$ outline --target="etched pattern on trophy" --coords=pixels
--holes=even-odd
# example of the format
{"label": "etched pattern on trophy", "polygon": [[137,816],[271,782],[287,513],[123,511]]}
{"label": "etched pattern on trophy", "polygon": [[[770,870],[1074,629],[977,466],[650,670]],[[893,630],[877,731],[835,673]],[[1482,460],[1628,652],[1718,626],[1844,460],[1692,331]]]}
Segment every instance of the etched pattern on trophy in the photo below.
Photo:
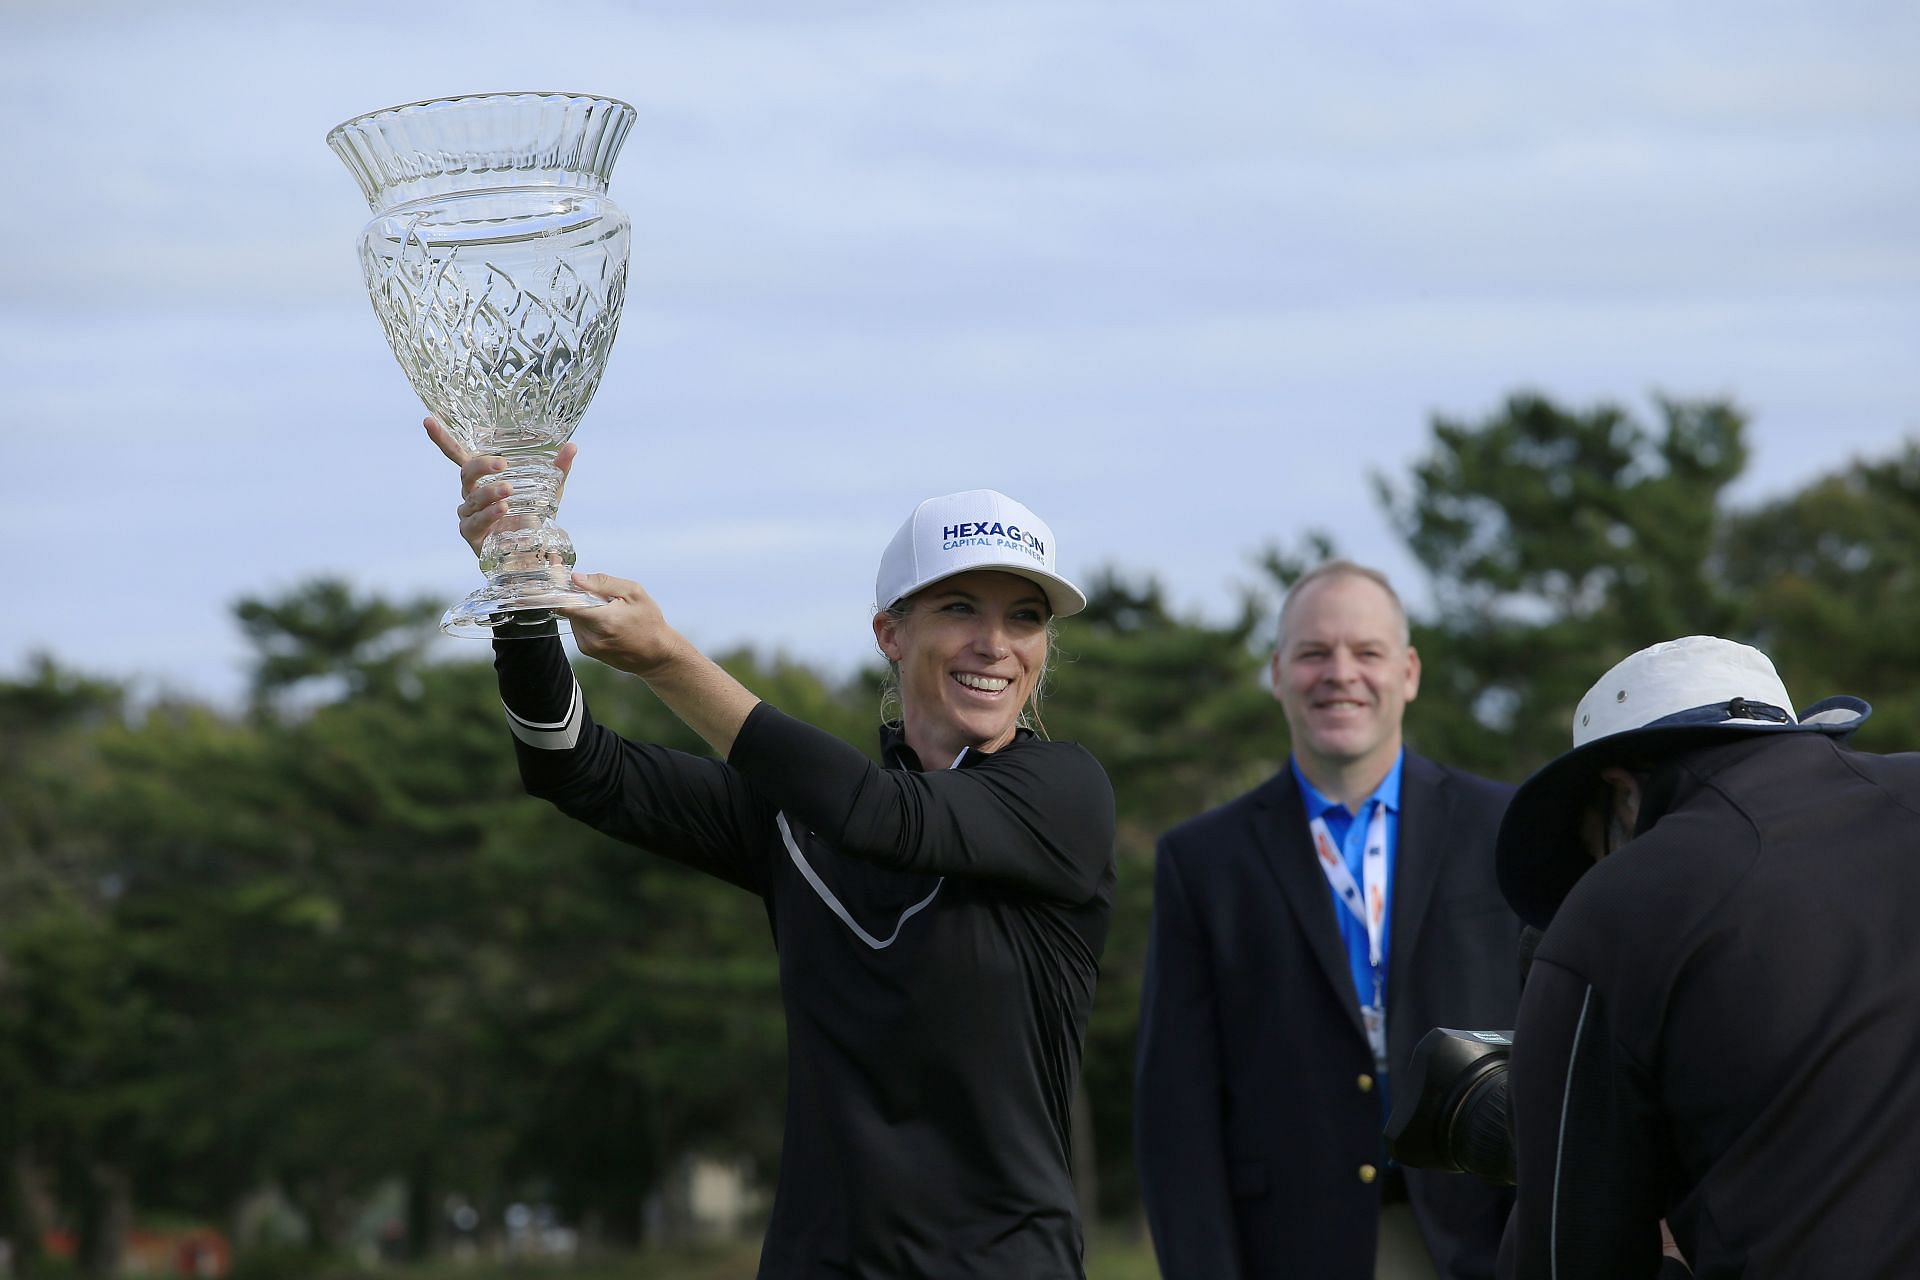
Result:
{"label": "etched pattern on trophy", "polygon": [[625,288],[625,245],[608,252],[604,240],[546,246],[544,252],[563,254],[534,289],[515,278],[544,264],[508,268],[510,245],[438,242],[425,213],[398,220],[397,240],[369,238],[363,247],[363,266],[375,310],[405,373],[430,407],[463,439],[486,440],[503,448],[546,443],[549,423],[577,423],[599,382],[615,332]]}
{"label": "etched pattern on trophy", "polygon": [[336,128],[327,139],[360,181],[375,215],[360,235],[360,256],[368,292],[389,344],[415,391],[468,450],[505,456],[509,467],[495,477],[513,484],[507,517],[486,541],[480,559],[488,584],[449,611],[441,626],[453,634],[486,635],[509,619],[544,621],[555,607],[601,603],[572,583],[573,546],[554,523],[562,476],[552,462],[579,422],[604,372],[624,301],[630,232],[627,218],[604,194],[608,172],[633,118],[633,108],[609,99],[555,94],[503,94],[437,100],[371,113]]}

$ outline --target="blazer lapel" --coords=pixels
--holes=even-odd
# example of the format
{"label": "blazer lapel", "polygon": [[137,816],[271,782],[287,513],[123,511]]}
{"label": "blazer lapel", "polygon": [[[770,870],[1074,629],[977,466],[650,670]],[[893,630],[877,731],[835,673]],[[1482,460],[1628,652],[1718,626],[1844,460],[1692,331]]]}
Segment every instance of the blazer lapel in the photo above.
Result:
{"label": "blazer lapel", "polygon": [[1296,919],[1301,935],[1337,994],[1356,1032],[1364,1037],[1365,1032],[1342,938],[1335,918],[1330,890],[1312,849],[1304,802],[1290,767],[1286,767],[1255,792],[1256,808],[1253,834],[1267,865]]}
{"label": "blazer lapel", "polygon": [[1395,1027],[1394,1010],[1403,1003],[1407,977],[1413,973],[1414,947],[1430,905],[1452,839],[1451,796],[1440,772],[1431,762],[1410,752],[1405,754],[1392,894],[1388,960],[1389,968],[1387,1005],[1388,1027]]}

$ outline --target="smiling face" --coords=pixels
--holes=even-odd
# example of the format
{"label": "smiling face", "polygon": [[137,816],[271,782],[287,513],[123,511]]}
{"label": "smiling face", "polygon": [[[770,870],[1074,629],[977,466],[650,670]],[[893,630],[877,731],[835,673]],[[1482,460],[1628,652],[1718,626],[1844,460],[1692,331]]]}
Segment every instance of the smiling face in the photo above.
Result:
{"label": "smiling face", "polygon": [[1024,577],[983,569],[934,583],[906,601],[911,610],[901,619],[884,610],[872,621],[880,650],[898,668],[903,726],[908,741],[926,768],[946,767],[965,746],[990,753],[1012,740],[1021,712],[1041,678],[1047,655],[1049,606],[1042,590]]}
{"label": "smiling face", "polygon": [[1406,641],[1404,617],[1387,591],[1374,581],[1354,574],[1335,574],[1308,583],[1287,600],[1281,645],[1273,657],[1274,690],[1288,722],[1294,755],[1310,781],[1331,797],[1350,802],[1364,799],[1385,776],[1401,749],[1401,728],[1405,705],[1417,696],[1420,669],[1418,655]]}

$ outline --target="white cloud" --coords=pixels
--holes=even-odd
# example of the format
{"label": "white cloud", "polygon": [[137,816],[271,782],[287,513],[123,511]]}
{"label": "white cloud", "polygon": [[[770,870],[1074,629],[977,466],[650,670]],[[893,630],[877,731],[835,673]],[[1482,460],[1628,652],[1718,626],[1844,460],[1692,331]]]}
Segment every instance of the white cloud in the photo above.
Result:
{"label": "white cloud", "polygon": [[[323,134],[353,113],[443,92],[543,87],[614,93],[641,110],[612,189],[636,223],[633,291],[610,371],[580,433],[584,461],[560,515],[588,562],[648,579],[704,642],[780,645],[817,660],[861,661],[873,555],[917,495],[979,483],[1005,487],[1047,514],[1072,559],[1164,573],[1181,601],[1221,608],[1259,543],[1323,524],[1359,553],[1411,572],[1366,483],[1421,451],[1430,412],[1477,418],[1522,385],[1573,401],[1729,393],[1754,412],[1755,465],[1743,492],[1776,492],[1919,428],[1920,249],[1912,230],[1920,82],[1908,68],[1920,14],[1910,3],[1352,4],[1002,0],[991,3],[580,3],[535,33],[507,0],[399,7],[362,0],[294,10],[208,1],[21,0],[0,9],[0,107],[12,121],[0,157],[21,181],[0,208],[0,411],[24,476],[12,509],[62,569],[108,584],[28,620],[0,661],[44,644],[105,670],[146,671],[214,689],[238,680],[230,600],[331,569],[378,590],[461,593],[472,572],[449,528],[454,492],[361,292],[352,246],[367,209]],[[167,640],[143,644],[125,617],[168,619]]]}

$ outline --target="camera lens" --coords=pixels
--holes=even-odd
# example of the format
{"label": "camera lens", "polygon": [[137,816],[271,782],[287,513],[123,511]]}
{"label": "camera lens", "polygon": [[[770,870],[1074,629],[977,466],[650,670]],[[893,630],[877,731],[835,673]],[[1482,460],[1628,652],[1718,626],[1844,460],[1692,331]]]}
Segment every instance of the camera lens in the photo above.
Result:
{"label": "camera lens", "polygon": [[1386,1133],[1396,1160],[1410,1167],[1472,1173],[1495,1185],[1512,1185],[1514,1178],[1512,1141],[1508,1118],[1508,1059],[1511,1049],[1510,1033],[1436,1028],[1422,1038],[1395,1092],[1395,1103]]}

